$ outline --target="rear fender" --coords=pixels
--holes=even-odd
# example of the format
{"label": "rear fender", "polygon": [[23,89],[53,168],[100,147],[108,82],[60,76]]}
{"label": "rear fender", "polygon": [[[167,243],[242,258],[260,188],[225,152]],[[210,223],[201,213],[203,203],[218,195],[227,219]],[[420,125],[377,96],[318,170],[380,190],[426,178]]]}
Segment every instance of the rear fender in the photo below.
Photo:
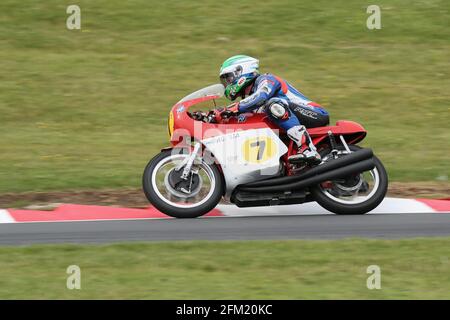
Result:
{"label": "rear fender", "polygon": [[366,137],[367,133],[363,126],[355,122],[351,121],[339,120],[341,121],[337,121],[335,126],[331,126],[314,128],[308,130],[315,145],[317,145],[328,141],[328,132],[331,132],[335,138],[337,143],[340,143],[339,135],[340,137],[342,135],[348,144],[355,144],[361,141]]}
{"label": "rear fender", "polygon": [[[359,133],[349,134],[351,133],[343,134],[339,134],[333,133],[334,138],[339,145],[340,141],[339,135],[340,136],[342,135],[345,140],[347,144],[356,144],[363,140],[365,138],[366,134],[367,133]],[[317,138],[313,138],[313,142],[316,146],[322,143],[328,143],[328,135],[324,136],[318,137]]]}

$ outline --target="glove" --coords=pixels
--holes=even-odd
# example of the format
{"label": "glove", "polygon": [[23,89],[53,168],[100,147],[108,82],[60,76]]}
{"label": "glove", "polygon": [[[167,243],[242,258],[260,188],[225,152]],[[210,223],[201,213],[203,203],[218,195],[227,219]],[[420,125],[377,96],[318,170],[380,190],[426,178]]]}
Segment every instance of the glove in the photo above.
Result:
{"label": "glove", "polygon": [[232,116],[238,113],[239,112],[238,105],[239,107],[239,102],[237,102],[227,108],[221,108],[214,110],[215,116],[216,121],[219,122],[223,120],[223,119],[227,119]]}
{"label": "glove", "polygon": [[237,102],[235,103],[224,110],[221,113],[222,118],[228,118],[232,116],[237,114],[239,111],[239,102]]}

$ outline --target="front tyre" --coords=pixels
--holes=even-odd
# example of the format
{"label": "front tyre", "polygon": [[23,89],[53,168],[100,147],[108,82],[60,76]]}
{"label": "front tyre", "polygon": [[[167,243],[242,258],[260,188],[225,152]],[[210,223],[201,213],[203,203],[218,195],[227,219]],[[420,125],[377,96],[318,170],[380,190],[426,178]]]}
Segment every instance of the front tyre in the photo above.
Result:
{"label": "front tyre", "polygon": [[[376,208],[382,201],[386,194],[388,186],[388,175],[381,161],[375,156],[372,157],[376,166],[372,170],[355,175],[350,176],[344,179],[340,179],[326,182],[312,188],[311,192],[315,200],[324,208],[336,214],[343,215],[357,215],[364,214]],[[331,157],[330,150],[322,150],[321,154],[324,161]],[[341,157],[348,153],[343,146],[338,146],[338,156]],[[360,147],[353,145],[348,145],[351,152],[361,149]]]}
{"label": "front tyre", "polygon": [[173,150],[167,150],[162,152],[150,160],[144,171],[143,178],[143,189],[146,196],[152,205],[162,212],[170,216],[178,218],[193,218],[201,216],[212,210],[219,202],[223,193],[223,181],[222,176],[216,164],[212,163],[207,163],[200,159],[196,161],[187,180],[180,179],[183,168],[177,168],[189,155],[186,149],[175,149]]}

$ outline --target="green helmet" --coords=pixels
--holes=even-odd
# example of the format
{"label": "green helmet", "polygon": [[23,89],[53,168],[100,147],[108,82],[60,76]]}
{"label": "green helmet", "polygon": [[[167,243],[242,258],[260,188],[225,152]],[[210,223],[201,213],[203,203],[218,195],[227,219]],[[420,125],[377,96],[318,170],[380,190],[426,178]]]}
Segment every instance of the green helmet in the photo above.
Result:
{"label": "green helmet", "polygon": [[251,83],[259,74],[259,60],[245,55],[236,55],[225,60],[220,69],[220,80],[225,88],[225,96],[231,100],[235,100],[237,96],[241,93],[243,89]]}

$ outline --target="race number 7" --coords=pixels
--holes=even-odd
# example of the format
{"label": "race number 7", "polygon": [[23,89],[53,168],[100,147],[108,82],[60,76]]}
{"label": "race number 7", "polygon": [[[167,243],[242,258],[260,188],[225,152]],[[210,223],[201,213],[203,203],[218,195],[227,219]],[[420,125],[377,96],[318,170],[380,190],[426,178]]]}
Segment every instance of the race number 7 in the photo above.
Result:
{"label": "race number 7", "polygon": [[250,144],[250,147],[254,147],[259,148],[258,151],[257,155],[257,159],[255,160],[259,161],[263,159],[264,151],[265,151],[266,141],[263,140],[261,141],[258,140]]}

